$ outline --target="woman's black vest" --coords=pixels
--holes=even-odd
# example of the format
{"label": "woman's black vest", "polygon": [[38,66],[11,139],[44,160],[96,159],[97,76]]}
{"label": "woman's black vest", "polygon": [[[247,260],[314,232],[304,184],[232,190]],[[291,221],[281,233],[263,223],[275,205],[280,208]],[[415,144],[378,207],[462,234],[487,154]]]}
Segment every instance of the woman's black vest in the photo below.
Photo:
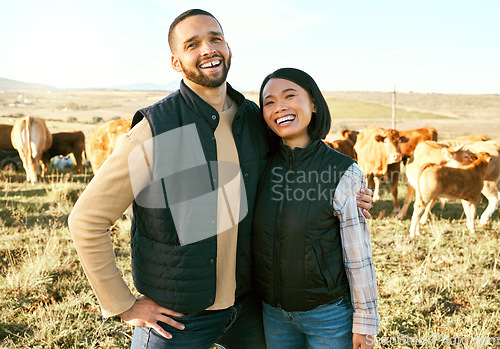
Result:
{"label": "woman's black vest", "polygon": [[[162,306],[183,313],[191,313],[205,309],[213,304],[216,292],[217,238],[214,233],[199,241],[180,242],[176,224],[188,224],[189,222],[174,222],[172,211],[174,203],[170,202],[163,179],[147,189],[158,199],[166,204],[161,207],[144,205],[139,199],[141,194],[136,197],[133,204],[133,217],[131,231],[132,272],[135,285],[138,291]],[[248,213],[238,225],[236,288],[236,297],[243,295],[251,289],[251,244],[250,235],[252,216],[258,182],[266,164],[266,146],[263,126],[258,108],[255,103],[247,100],[227,84],[228,94],[239,106],[232,125],[233,134],[239,157],[241,172],[244,180],[248,209]],[[217,161],[217,151],[214,133],[219,121],[219,113],[181,82],[180,89],[153,105],[138,111],[134,116],[133,125],[137,124],[143,117],[147,119],[151,128],[153,139],[160,139],[159,135],[188,125],[195,126],[207,164]],[[153,162],[161,163],[162,154],[170,156],[169,152],[175,152],[180,161],[191,161],[189,152],[176,146],[166,149],[165,145],[173,142],[171,138],[162,146],[153,142]],[[214,180],[213,189],[217,189],[217,173],[210,173]],[[207,228],[215,221],[207,222]]]}
{"label": "woman's black vest", "polygon": [[272,306],[280,307],[287,311],[306,311],[328,303],[344,295],[349,289],[343,263],[339,220],[334,214],[332,203],[336,187],[345,171],[354,163],[353,159],[337,152],[320,141],[314,141],[305,148],[292,148],[282,145],[280,151],[271,158],[259,186],[252,229],[253,239],[254,271],[256,287],[260,290],[263,300]]}

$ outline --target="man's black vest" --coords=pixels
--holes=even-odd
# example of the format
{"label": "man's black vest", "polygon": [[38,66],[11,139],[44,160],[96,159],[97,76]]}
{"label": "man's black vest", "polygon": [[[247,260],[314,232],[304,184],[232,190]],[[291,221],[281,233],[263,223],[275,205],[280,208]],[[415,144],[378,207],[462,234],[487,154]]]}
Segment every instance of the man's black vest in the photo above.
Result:
{"label": "man's black vest", "polygon": [[[166,193],[162,193],[167,207],[159,208],[145,208],[135,199],[133,205],[133,217],[131,231],[132,265],[133,278],[137,290],[162,306],[183,313],[196,312],[210,307],[214,302],[216,290],[217,236],[213,236],[188,244],[181,244],[176,229]],[[235,297],[243,295],[251,289],[251,245],[250,232],[258,181],[266,165],[267,147],[264,135],[265,131],[257,105],[246,99],[227,84],[228,95],[239,105],[232,126],[233,134],[239,157],[241,171],[244,181],[248,206],[248,213],[238,226],[236,277],[237,287]],[[132,127],[143,118],[147,119],[154,137],[183,126],[195,125],[207,163],[217,161],[217,149],[214,133],[219,121],[219,113],[186,86],[182,80],[180,89],[153,105],[138,111],[134,116]],[[168,152],[182,152],[182,149],[153,149],[154,156],[160,157]]]}
{"label": "man's black vest", "polygon": [[279,153],[271,158],[260,183],[254,215],[253,226],[253,249],[256,286],[261,293],[263,300],[272,306],[280,307],[287,311],[307,311],[328,303],[344,295],[349,289],[343,262],[339,220],[334,214],[332,202],[336,187],[345,171],[353,164],[354,160],[330,148],[321,141],[314,141],[305,148],[291,149],[287,146],[282,145]]}

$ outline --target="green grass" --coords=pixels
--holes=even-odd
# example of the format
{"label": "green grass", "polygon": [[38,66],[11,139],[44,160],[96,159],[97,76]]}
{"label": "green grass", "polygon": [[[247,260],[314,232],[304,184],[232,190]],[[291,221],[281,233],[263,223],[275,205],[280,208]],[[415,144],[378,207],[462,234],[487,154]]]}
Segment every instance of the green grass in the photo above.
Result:
{"label": "green grass", "polygon": [[[500,337],[500,231],[499,212],[494,213],[492,224],[485,228],[478,228],[476,234],[470,234],[467,230],[460,202],[449,201],[444,211],[436,204],[429,223],[421,228],[422,235],[411,240],[408,235],[410,210],[405,220],[400,221],[390,216],[392,205],[388,188],[383,186],[382,202],[376,204],[372,211],[374,218],[369,223],[372,234],[372,245],[379,290],[379,313],[381,317],[381,330],[378,341],[390,348],[429,347],[406,345],[411,338],[441,338],[432,347],[452,347],[444,338]],[[22,174],[0,174],[0,348],[123,348],[129,346],[133,328],[116,318],[103,319],[98,304],[81,267],[67,227],[67,218],[77,197],[90,179],[91,175],[72,175],[68,173],[49,177],[42,183],[31,185],[24,183]],[[114,227],[112,233],[118,265],[131,285],[129,249],[129,220],[124,216]],[[400,202],[405,195],[405,183],[400,183]],[[486,203],[481,201],[479,212],[484,210]]]}
{"label": "green grass", "polygon": [[[392,107],[385,106],[381,104],[348,99],[334,98],[327,98],[326,99],[334,120],[337,119],[371,119],[375,120],[388,119],[392,119]],[[407,120],[440,119],[449,119],[449,117],[442,115],[425,112],[420,112],[402,108],[396,108],[396,113],[398,120],[407,119]]]}

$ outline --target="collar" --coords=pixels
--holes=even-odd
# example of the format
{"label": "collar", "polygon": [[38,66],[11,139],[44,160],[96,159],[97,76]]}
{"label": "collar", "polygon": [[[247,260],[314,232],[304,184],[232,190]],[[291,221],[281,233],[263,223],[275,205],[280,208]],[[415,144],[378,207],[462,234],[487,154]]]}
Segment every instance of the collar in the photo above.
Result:
{"label": "collar", "polygon": [[292,149],[287,145],[281,143],[280,148],[280,154],[283,160],[287,161],[293,161],[295,164],[295,161],[302,161],[306,159],[312,155],[317,153],[321,145],[322,141],[318,140],[313,140],[304,148],[294,147],[296,148]]}
{"label": "collar", "polygon": [[[181,80],[180,87],[180,93],[189,108],[193,111],[198,115],[208,119],[209,121],[213,121],[212,118],[213,115],[217,116],[217,120],[219,114],[216,109],[206,102],[193,91]],[[227,93],[232,100],[239,106],[243,104],[245,97],[240,93],[232,88],[230,84],[226,82],[227,86]]]}

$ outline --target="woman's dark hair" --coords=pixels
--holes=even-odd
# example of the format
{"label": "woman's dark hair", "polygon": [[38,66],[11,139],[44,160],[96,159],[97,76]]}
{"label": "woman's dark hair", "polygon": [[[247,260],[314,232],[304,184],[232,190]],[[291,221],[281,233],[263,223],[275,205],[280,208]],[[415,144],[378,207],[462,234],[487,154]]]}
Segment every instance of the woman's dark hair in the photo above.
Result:
{"label": "woman's dark hair", "polygon": [[[262,115],[263,103],[263,90],[270,79],[276,78],[288,80],[302,87],[308,94],[315,106],[316,111],[312,115],[310,123],[307,128],[308,135],[310,136],[311,140],[319,140],[324,139],[330,130],[331,124],[331,115],[327,103],[315,81],[310,75],[301,70],[294,68],[280,68],[267,76],[262,83],[259,95],[259,102]],[[280,138],[274,132],[270,131],[271,135],[269,134],[271,150],[279,143]]]}

